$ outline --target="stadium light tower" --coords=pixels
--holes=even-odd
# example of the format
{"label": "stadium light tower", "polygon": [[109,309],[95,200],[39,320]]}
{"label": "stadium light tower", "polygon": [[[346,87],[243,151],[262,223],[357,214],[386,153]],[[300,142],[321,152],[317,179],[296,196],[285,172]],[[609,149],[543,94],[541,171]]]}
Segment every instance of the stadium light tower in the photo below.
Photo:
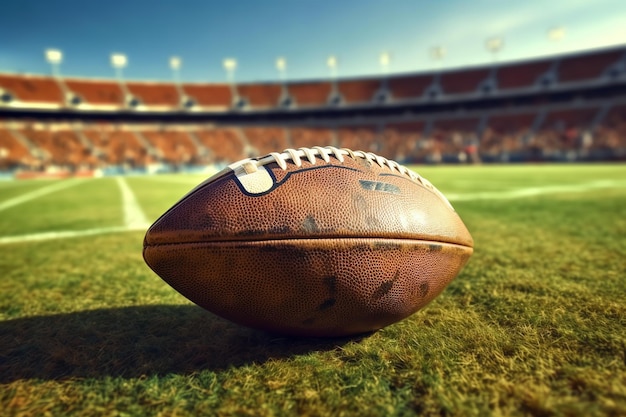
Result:
{"label": "stadium light tower", "polygon": [[326,63],[327,63],[328,68],[330,69],[331,77],[333,79],[337,77],[337,73],[338,61],[337,57],[333,55],[330,55],[327,59]]}
{"label": "stadium light tower", "polygon": [[500,37],[490,37],[492,38],[488,38],[485,42],[485,46],[486,48],[492,55],[493,62],[496,63],[497,61],[497,56],[504,46],[504,39]]}
{"label": "stadium light tower", "polygon": [[63,60],[63,54],[61,50],[49,48],[44,51],[45,59],[51,66],[53,78],[54,78],[63,94],[65,103],[76,106],[81,103],[80,97],[71,91],[66,84],[61,74],[60,67]]}
{"label": "stadium light tower", "polygon": [[246,103],[239,95],[236,84],[235,79],[235,72],[237,68],[238,64],[236,58],[225,58],[223,61],[223,66],[225,70],[227,75],[227,79],[231,90],[232,100],[234,106],[240,108],[244,107]]}
{"label": "stadium light tower", "polygon": [[116,76],[120,79],[124,78],[122,72],[125,67],[126,67],[128,62],[125,54],[117,53],[113,53],[110,58],[112,67],[114,68],[116,72]]}
{"label": "stadium light tower", "polygon": [[48,63],[51,65],[52,69],[53,76],[58,77],[60,76],[60,64],[62,63],[63,57],[62,51],[55,49],[45,49],[45,57]]}
{"label": "stadium light tower", "polygon": [[279,73],[280,79],[285,82],[286,76],[286,70],[287,66],[286,59],[283,57],[278,57],[275,64],[277,69]]}
{"label": "stadium light tower", "polygon": [[547,31],[547,39],[555,45],[555,51],[558,52],[558,47],[557,46],[560,41],[565,37],[566,33],[566,31],[564,27],[560,26],[556,26],[551,28]]}
{"label": "stadium light tower", "polygon": [[180,69],[182,65],[182,60],[181,58],[176,56],[172,56],[169,60],[169,64],[173,74],[174,81],[178,84],[180,83]]}
{"label": "stadium light tower", "polygon": [[294,103],[289,93],[287,83],[286,68],[287,70],[287,60],[283,57],[278,57],[275,63],[277,71],[278,69],[281,85],[281,95],[279,99],[279,105],[283,107],[289,107]]}
{"label": "stadium light tower", "polygon": [[381,69],[381,82],[380,86],[378,90],[374,95],[373,100],[378,103],[382,103],[386,102],[390,98],[390,94],[388,86],[388,76],[389,68],[391,61],[391,55],[388,51],[383,51],[379,56],[379,62]]}
{"label": "stadium light tower", "polygon": [[549,29],[547,33],[548,39],[552,41],[559,41],[565,36],[566,32],[565,28],[561,26],[557,26]]}
{"label": "stadium light tower", "polygon": [[391,55],[388,51],[383,51],[379,56],[379,62],[381,67],[381,71],[383,75],[387,75],[391,60]]}
{"label": "stadium light tower", "polygon": [[136,107],[140,104],[139,100],[132,95],[126,85],[123,76],[123,69],[127,66],[128,62],[126,55],[121,53],[112,53],[110,56],[110,62],[116,73],[116,77],[122,91],[124,95],[124,103],[132,107]]}
{"label": "stadium light tower", "polygon": [[444,46],[438,45],[430,48],[430,56],[436,63],[437,71],[430,87],[428,87],[428,95],[433,99],[435,99],[441,95],[443,90],[441,84],[441,76],[442,62],[447,54],[447,50]]}
{"label": "stadium light tower", "polygon": [[340,104],[342,100],[339,92],[337,79],[338,67],[338,59],[335,55],[331,55],[327,57],[326,63],[330,71],[331,81],[331,91],[330,95],[328,99],[329,104],[334,105]]}
{"label": "stadium light tower", "polygon": [[443,60],[447,54],[447,51],[445,47],[441,46],[435,46],[430,49],[430,55],[432,59],[438,63],[438,67],[440,64]]}
{"label": "stadium light tower", "polygon": [[182,66],[182,59],[177,56],[172,56],[169,60],[169,65],[173,76],[175,87],[178,93],[179,97],[179,102],[182,107],[186,108],[190,108],[194,106],[195,102],[192,98],[188,97],[185,92],[180,79],[180,69]]}

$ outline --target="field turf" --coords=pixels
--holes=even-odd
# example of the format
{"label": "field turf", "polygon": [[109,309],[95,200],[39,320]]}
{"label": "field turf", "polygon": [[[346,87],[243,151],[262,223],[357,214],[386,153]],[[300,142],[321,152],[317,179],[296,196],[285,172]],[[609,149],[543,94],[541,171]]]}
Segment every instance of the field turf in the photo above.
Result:
{"label": "field turf", "polygon": [[0,183],[0,416],[130,415],[171,416],[202,415],[308,415],[567,416],[626,416],[626,165],[531,165],[527,166],[415,167],[449,197],[475,238],[475,253],[467,266],[441,296],[412,317],[367,336],[343,339],[297,339],[281,337],[240,327],[196,307],[179,295],[146,267],[141,256],[144,227],[203,178],[198,176],[167,176]]}

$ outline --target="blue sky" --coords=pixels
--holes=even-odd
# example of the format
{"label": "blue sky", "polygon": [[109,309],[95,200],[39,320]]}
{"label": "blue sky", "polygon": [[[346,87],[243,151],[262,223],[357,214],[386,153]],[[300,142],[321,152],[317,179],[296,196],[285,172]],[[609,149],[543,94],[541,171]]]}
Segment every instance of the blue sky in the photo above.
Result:
{"label": "blue sky", "polygon": [[[380,74],[378,58],[381,52],[388,51],[392,57],[389,71],[394,73],[485,64],[494,59],[485,49],[485,39],[496,36],[504,38],[504,46],[497,58],[500,62],[626,43],[626,0],[342,0],[220,1],[180,0],[176,1],[120,0],[9,0],[2,5],[0,32],[0,72],[15,72],[49,74],[50,69],[43,56],[44,49],[54,47],[65,52],[61,72],[67,76],[113,78],[114,73],[109,64],[111,52],[127,53],[129,63],[123,74],[129,79],[171,80],[168,58],[175,54],[183,59],[182,79],[188,81],[223,82],[226,78],[222,65],[223,58],[233,57],[238,60],[237,81],[277,80],[278,75],[274,63],[277,56],[287,58],[287,75],[289,79],[326,78],[329,74],[325,58],[334,53],[339,59],[338,75],[346,77]],[[563,27],[566,35],[559,41],[548,41],[547,30],[553,27]],[[430,48],[441,45],[446,49],[446,56],[439,63],[430,57]]]}

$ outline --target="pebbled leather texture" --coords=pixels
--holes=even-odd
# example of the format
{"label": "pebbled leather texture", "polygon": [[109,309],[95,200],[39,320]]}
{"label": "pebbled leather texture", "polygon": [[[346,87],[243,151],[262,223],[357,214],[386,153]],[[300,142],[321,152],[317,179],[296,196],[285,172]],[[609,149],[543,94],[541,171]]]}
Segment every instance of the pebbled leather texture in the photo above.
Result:
{"label": "pebbled leather texture", "polygon": [[399,172],[361,158],[345,157],[343,162],[331,156],[328,163],[317,158],[315,165],[304,159],[299,166],[288,160],[285,170],[275,163],[236,171],[228,169],[198,186],[154,223],[147,233],[144,242],[144,259],[155,272],[187,298],[214,313],[247,326],[280,333],[308,336],[342,336],[375,330],[407,317],[435,298],[460,271],[473,252],[473,240],[459,216],[438,192]]}

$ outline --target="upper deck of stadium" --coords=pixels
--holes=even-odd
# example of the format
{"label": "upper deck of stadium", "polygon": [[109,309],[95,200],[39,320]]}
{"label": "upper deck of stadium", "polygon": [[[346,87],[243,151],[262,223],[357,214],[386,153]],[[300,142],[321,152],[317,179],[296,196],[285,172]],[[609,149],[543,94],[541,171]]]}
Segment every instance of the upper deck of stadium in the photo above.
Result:
{"label": "upper deck of stadium", "polygon": [[626,44],[618,47],[586,51],[538,59],[429,72],[383,75],[361,78],[324,79],[292,82],[226,83],[189,83],[126,81],[111,79],[63,78],[59,76],[0,74],[0,114],[46,113],[101,116],[122,114],[133,117],[174,116],[178,119],[233,116],[258,115],[298,118],[313,113],[343,114],[358,111],[374,114],[387,114],[408,108],[430,108],[453,103],[482,101],[582,91],[593,89],[623,87],[626,83]]}

